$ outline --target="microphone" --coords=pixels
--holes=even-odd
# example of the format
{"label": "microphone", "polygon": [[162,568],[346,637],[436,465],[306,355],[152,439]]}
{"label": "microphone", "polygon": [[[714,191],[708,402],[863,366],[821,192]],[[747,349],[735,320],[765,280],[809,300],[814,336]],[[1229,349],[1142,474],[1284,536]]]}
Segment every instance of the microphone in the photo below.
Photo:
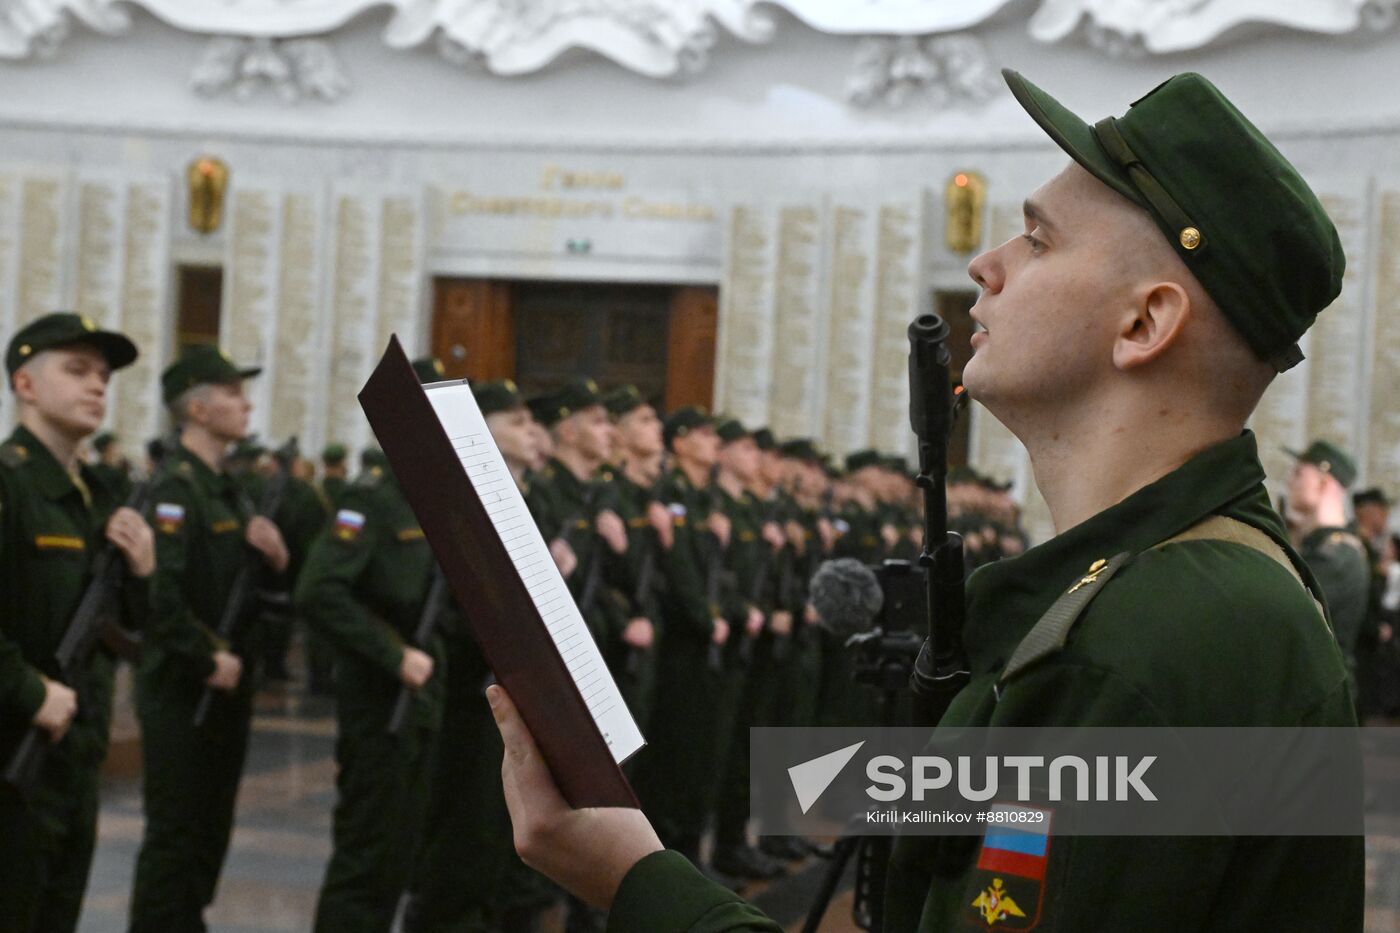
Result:
{"label": "microphone", "polygon": [[847,557],[823,562],[810,582],[810,600],[819,618],[819,623],[844,642],[850,636],[867,632],[883,607],[884,597],[879,580],[872,569],[856,559]]}

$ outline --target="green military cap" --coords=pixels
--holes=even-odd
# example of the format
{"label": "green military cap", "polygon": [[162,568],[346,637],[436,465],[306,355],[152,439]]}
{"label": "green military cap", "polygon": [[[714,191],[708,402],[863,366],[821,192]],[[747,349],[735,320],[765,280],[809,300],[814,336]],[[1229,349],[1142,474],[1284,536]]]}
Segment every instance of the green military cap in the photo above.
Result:
{"label": "green military cap", "polygon": [[684,406],[668,414],[663,425],[663,434],[665,445],[669,448],[676,437],[682,437],[694,430],[713,425],[714,421],[703,406]]}
{"label": "green military cap", "polygon": [[908,475],[910,471],[908,463],[905,457],[897,455],[889,455],[881,458],[881,465],[886,469],[904,475]]}
{"label": "green military cap", "polygon": [[6,355],[7,374],[11,375],[35,355],[45,350],[73,344],[88,344],[98,348],[113,371],[133,363],[139,352],[131,340],[119,332],[100,330],[90,318],[72,312],[56,312],[41,316],[19,330],[10,341]]}
{"label": "green military cap", "polygon": [[1296,342],[1340,292],[1345,259],[1336,229],[1307,183],[1274,146],[1204,77],[1189,72],[1171,78],[1131,105],[1124,117],[1104,119],[1091,126],[1009,68],[1002,73],[1018,101],[1057,144],[1090,173],[1149,212],[1177,253],[1256,353],[1282,372],[1303,359]]}
{"label": "green military cap", "polygon": [[251,435],[236,442],[229,455],[229,459],[236,460],[255,460],[267,452],[267,447],[259,442],[256,437]]}
{"label": "green military cap", "polygon": [[640,392],[635,385],[627,384],[613,389],[605,395],[603,401],[609,412],[614,418],[619,418],[647,404]]}
{"label": "green military cap", "polygon": [[225,352],[212,345],[191,347],[179,360],[165,369],[161,378],[163,399],[166,404],[171,403],[189,389],[201,384],[226,384],[238,382],[258,375],[262,369],[258,367],[237,367]]}
{"label": "green military cap", "polygon": [[947,476],[947,482],[954,485],[963,484],[974,484],[979,483],[983,480],[978,473],[973,468],[966,466],[960,466],[950,470]]}
{"label": "green military cap", "polygon": [[1308,463],[1331,475],[1344,487],[1348,487],[1356,480],[1357,468],[1351,456],[1334,444],[1323,440],[1315,440],[1304,451],[1300,452],[1284,447],[1285,452],[1301,463]]}
{"label": "green military cap", "polygon": [[375,467],[388,467],[388,458],[380,448],[373,446],[365,447],[361,452],[360,459],[362,469],[369,469]]}
{"label": "green military cap", "polygon": [[812,462],[820,462],[821,457],[812,440],[805,438],[789,439],[778,446],[778,450],[783,457]]}
{"label": "green military cap", "polygon": [[728,444],[751,436],[738,419],[726,418],[717,422],[716,431],[722,443]]}
{"label": "green military cap", "polygon": [[515,383],[509,379],[481,383],[473,387],[473,393],[483,415],[491,414],[523,407],[525,403]]}
{"label": "green military cap", "polygon": [[1380,487],[1371,487],[1354,493],[1352,499],[1354,508],[1366,505],[1378,505],[1389,507],[1394,504]]}
{"label": "green military cap", "polygon": [[591,379],[574,380],[537,401],[538,405],[532,404],[532,412],[539,421],[547,427],[552,427],[559,422],[584,409],[603,404],[602,396],[596,383]]}
{"label": "green military cap", "polygon": [[348,454],[347,448],[343,444],[333,443],[325,446],[321,453],[322,462],[328,465],[337,465],[344,462],[347,458]]}
{"label": "green military cap", "polygon": [[545,424],[545,414],[547,409],[551,403],[551,393],[545,393],[534,396],[526,400],[526,406],[530,411],[534,420],[541,424]]}
{"label": "green military cap", "polygon": [[445,380],[445,367],[438,357],[429,356],[414,360],[411,365],[420,382],[425,384]]}
{"label": "green military cap", "polygon": [[111,432],[102,432],[95,437],[92,444],[93,449],[100,454],[117,441],[117,436]]}
{"label": "green military cap", "polygon": [[753,436],[756,444],[760,450],[765,451],[777,450],[777,445],[776,440],[770,428],[763,427],[753,431]]}
{"label": "green military cap", "polygon": [[882,461],[881,455],[873,449],[863,449],[847,455],[845,465],[847,471],[853,473],[866,467],[879,466]]}

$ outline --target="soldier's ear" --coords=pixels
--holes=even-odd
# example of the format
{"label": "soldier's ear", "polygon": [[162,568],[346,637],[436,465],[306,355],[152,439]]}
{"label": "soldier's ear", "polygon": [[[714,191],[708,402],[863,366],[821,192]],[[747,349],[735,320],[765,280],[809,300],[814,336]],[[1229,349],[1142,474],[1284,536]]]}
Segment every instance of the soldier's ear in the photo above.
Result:
{"label": "soldier's ear", "polygon": [[36,367],[40,357],[36,357],[18,368],[10,378],[11,387],[18,401],[28,403],[32,403],[37,399],[34,386]]}
{"label": "soldier's ear", "polygon": [[1133,301],[1123,309],[1118,320],[1118,331],[1113,350],[1114,367],[1125,371],[1152,362],[1177,342],[1191,313],[1191,299],[1185,288],[1178,283],[1167,280],[1153,284],[1136,293]]}

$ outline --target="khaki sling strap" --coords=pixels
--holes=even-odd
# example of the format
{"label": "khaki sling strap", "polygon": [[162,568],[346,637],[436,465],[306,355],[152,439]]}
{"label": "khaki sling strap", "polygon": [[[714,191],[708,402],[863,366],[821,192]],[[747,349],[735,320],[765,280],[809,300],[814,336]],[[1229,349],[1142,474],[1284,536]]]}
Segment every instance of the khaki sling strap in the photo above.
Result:
{"label": "khaki sling strap", "polygon": [[[1072,626],[1089,603],[1120,568],[1130,562],[1134,555],[1125,551],[1103,561],[1099,561],[1049,608],[1017,646],[998,679],[997,690],[1013,676],[1038,661],[1063,649]],[[1197,540],[1215,540],[1244,545],[1267,556],[1285,568],[1298,583],[1306,589],[1303,578],[1284,549],[1266,533],[1243,522],[1222,515],[1212,515],[1184,531],[1153,546],[1152,551],[1173,543]],[[1325,612],[1315,596],[1308,590],[1320,619],[1326,624]]]}

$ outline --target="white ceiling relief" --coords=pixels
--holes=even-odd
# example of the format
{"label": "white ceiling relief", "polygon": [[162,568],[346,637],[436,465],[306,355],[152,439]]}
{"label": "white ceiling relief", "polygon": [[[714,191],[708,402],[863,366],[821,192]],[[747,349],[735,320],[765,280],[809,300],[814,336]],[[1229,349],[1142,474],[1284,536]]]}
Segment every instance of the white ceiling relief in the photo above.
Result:
{"label": "white ceiling relief", "polygon": [[847,99],[856,106],[896,106],[917,98],[941,107],[979,103],[996,90],[995,68],[975,30],[997,14],[1026,15],[1029,36],[1042,43],[1084,42],[1113,56],[1168,54],[1203,47],[1243,27],[1268,27],[1328,35],[1393,28],[1400,0],[1042,0],[1033,8],[1006,0],[545,0],[0,0],[0,58],[20,60],[50,56],[75,27],[119,37],[130,27],[133,10],[141,10],[176,29],[211,38],[189,81],[197,93],[247,99],[267,90],[285,100],[337,100],[352,84],[330,46],[335,32],[359,15],[377,12],[387,17],[381,39],[392,50],[434,48],[448,61],[503,76],[524,75],[544,69],[569,49],[583,49],[651,79],[690,77],[707,67],[711,47],[725,34],[758,45],[774,36],[779,7],[815,31],[858,38],[847,83]]}

